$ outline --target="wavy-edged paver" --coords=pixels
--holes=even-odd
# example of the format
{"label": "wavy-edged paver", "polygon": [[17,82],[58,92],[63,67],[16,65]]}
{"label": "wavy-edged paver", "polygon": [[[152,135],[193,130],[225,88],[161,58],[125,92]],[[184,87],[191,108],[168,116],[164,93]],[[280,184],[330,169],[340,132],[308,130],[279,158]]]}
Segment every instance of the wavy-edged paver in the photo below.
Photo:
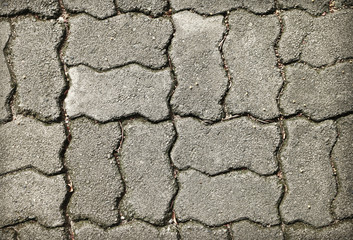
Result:
{"label": "wavy-edged paver", "polygon": [[276,240],[282,240],[284,239],[282,230],[281,230],[280,226],[276,226],[266,227],[262,226],[262,225],[247,221],[242,221],[234,223],[231,226],[231,231],[232,239],[237,240],[254,240],[252,239],[261,240],[269,240],[267,239]]}
{"label": "wavy-edged paver", "polygon": [[282,186],[276,176],[263,177],[249,171],[239,172],[232,172],[212,177],[210,177],[194,170],[187,170],[179,173],[178,178],[180,188],[174,204],[175,214],[180,221],[197,220],[207,225],[213,226],[220,225],[233,221],[244,219],[249,219],[264,224],[277,224],[280,222],[277,208],[278,202],[282,193]]}
{"label": "wavy-edged paver", "polygon": [[66,192],[66,186],[63,175],[57,175],[48,177],[31,170],[22,171],[8,174],[0,177],[0,194],[1,198],[0,205],[0,226],[12,225],[26,220],[36,218],[40,224],[50,227],[60,226],[60,225],[64,224],[64,218],[61,206],[65,198]]}
{"label": "wavy-edged paver", "polygon": [[247,168],[260,174],[271,174],[277,170],[276,150],[280,142],[280,136],[279,127],[275,124],[260,124],[243,117],[210,125],[206,125],[200,121],[192,118],[181,118],[175,120],[178,137],[171,153],[171,157],[174,164],[180,169],[184,169],[190,167],[212,175],[232,169],[241,168]]}
{"label": "wavy-edged paver", "polygon": [[57,123],[48,125],[36,120],[30,118],[18,116],[16,119],[3,125],[0,125],[0,174],[2,174],[24,168],[29,167],[33,167],[41,171],[46,174],[52,174],[61,171],[63,166],[61,160],[60,155],[63,144],[66,138],[63,124]]}
{"label": "wavy-edged paver", "polygon": [[63,0],[63,3],[66,9],[72,12],[78,13],[84,12],[100,19],[103,19],[111,16],[116,14],[115,3],[114,5],[114,0]]}
{"label": "wavy-edged paver", "polygon": [[98,20],[90,16],[83,14],[70,18],[70,34],[67,43],[67,48],[65,52],[65,62],[70,65],[85,64],[97,69],[108,69],[113,67],[125,65],[129,63],[137,63],[152,68],[161,68],[167,64],[167,60],[166,47],[173,32],[172,23],[166,18],[152,18],[140,13],[128,13],[123,14],[103,20]]}
{"label": "wavy-edged paver", "polygon": [[15,239],[24,240],[40,240],[44,239],[59,240],[65,240],[66,238],[66,233],[64,227],[47,228],[42,226],[36,222],[26,222],[15,226],[14,228],[17,234],[17,238]]}
{"label": "wavy-edged paver", "polygon": [[0,30],[1,34],[0,39],[0,81],[1,88],[0,91],[0,121],[2,121],[6,120],[10,117],[10,113],[8,108],[8,100],[10,93],[12,90],[11,78],[7,63],[5,56],[4,50],[7,44],[10,37],[11,33],[10,23],[6,21],[0,21]]}
{"label": "wavy-edged paver", "polygon": [[66,153],[66,162],[68,169],[68,173],[72,181],[74,192],[68,205],[68,212],[73,220],[88,219],[104,226],[114,225],[118,222],[119,215],[117,207],[117,199],[122,196],[123,188],[121,177],[113,153],[117,148],[121,138],[121,130],[118,122],[103,124],[99,124],[85,118],[81,118],[70,122],[70,128],[72,135],[72,139]]}
{"label": "wavy-edged paver", "polygon": [[47,17],[54,17],[58,15],[60,10],[59,5],[59,1],[57,0],[4,0],[0,0],[0,16],[6,16],[10,15],[10,16],[23,13],[29,12]]}
{"label": "wavy-edged paver", "polygon": [[115,0],[117,6],[119,10],[121,10],[125,12],[134,11],[138,11],[142,12],[146,14],[149,14],[153,16],[157,16],[163,14],[165,10],[166,11],[167,11],[168,1],[166,0],[142,0],[144,1],[138,0]]}
{"label": "wavy-edged paver", "polygon": [[95,225],[88,222],[79,222],[74,224],[73,227],[75,238],[77,240],[94,240],[98,239],[113,240],[118,239],[141,240],[139,239],[152,240],[158,239],[163,240],[177,240],[177,232],[176,228],[172,225],[159,228],[144,222],[135,220],[130,222],[121,224],[118,226],[110,228],[105,230]]}
{"label": "wavy-edged paver", "polygon": [[286,115],[290,115],[301,112],[315,120],[322,120],[349,112],[353,111],[353,63],[347,62],[343,63],[338,63],[333,66],[327,67],[323,69],[315,69],[303,64],[295,64],[286,67],[286,84],[281,97],[280,98],[280,107],[282,112]]}
{"label": "wavy-edged paver", "polygon": [[11,42],[13,71],[15,75],[17,84],[16,94],[15,98],[18,112],[29,112],[43,120],[56,120],[60,115],[59,99],[65,86],[65,81],[60,64],[57,49],[63,37],[63,26],[53,20],[47,21],[38,21],[33,17],[19,18],[14,25],[14,40]]}
{"label": "wavy-edged paver", "polygon": [[284,12],[282,15],[284,26],[284,30],[278,46],[279,46],[278,50],[279,54],[285,63],[287,63],[298,60],[301,60],[313,66],[318,67],[333,63],[339,59],[353,58],[353,47],[351,43],[353,36],[353,9],[352,9],[338,11],[321,17],[313,17],[302,11],[296,10]]}
{"label": "wavy-edged paver", "polygon": [[195,13],[186,11],[172,15],[176,30],[170,49],[171,60],[175,68],[176,77],[178,84],[170,102],[175,113],[182,115],[193,115],[204,119],[217,120],[222,117],[222,108],[221,101],[226,91],[228,82],[225,71],[222,66],[221,54],[218,47],[223,37],[223,33],[226,25],[222,24],[223,18],[222,16],[209,17],[205,18]]}
{"label": "wavy-edged paver", "polygon": [[338,136],[337,142],[332,152],[332,158],[334,162],[338,175],[338,193],[333,203],[334,210],[338,218],[348,218],[353,216],[353,174],[353,164],[352,160],[353,154],[353,115],[351,115],[342,118],[337,121],[338,131],[339,135]]}
{"label": "wavy-edged paver", "polygon": [[181,240],[182,239],[189,240],[187,239],[200,240],[227,240],[228,238],[228,233],[227,228],[223,226],[214,228],[207,227],[199,223],[190,221],[188,222],[179,224],[178,227]]}
{"label": "wavy-edged paver", "polygon": [[277,96],[282,85],[282,80],[279,69],[277,66],[277,61],[274,49],[274,45],[280,31],[279,21],[275,15],[260,17],[254,14],[241,10],[230,13],[229,20],[230,31],[224,43],[224,56],[228,64],[233,80],[232,85],[225,100],[226,107],[231,114],[236,114],[249,113],[257,117],[264,119],[271,119],[279,116],[279,111],[276,100]]}
{"label": "wavy-edged paver", "polygon": [[310,13],[310,14],[319,15],[330,10],[329,9],[330,0],[279,0],[278,3],[280,8],[287,9],[292,9],[296,8],[304,10]]}
{"label": "wavy-edged paver", "polygon": [[162,224],[169,215],[169,210],[172,198],[176,192],[176,187],[168,155],[168,152],[175,137],[175,131],[171,122],[165,122],[154,124],[140,120],[131,120],[124,123],[124,140],[119,158],[123,177],[126,187],[126,192],[119,206],[121,210],[122,215],[129,218],[134,217],[155,224]]}
{"label": "wavy-edged paver", "polygon": [[303,221],[312,225],[318,227],[330,224],[333,219],[330,213],[330,205],[336,193],[336,184],[330,160],[330,153],[336,140],[337,133],[333,121],[325,121],[318,124],[303,118],[295,118],[285,121],[285,125],[287,133],[287,141],[281,151],[281,160],[283,173],[287,184],[288,190],[285,195],[280,207],[280,211],[283,219],[286,223],[291,223],[297,221]]}
{"label": "wavy-edged paver", "polygon": [[172,87],[172,81],[169,69],[154,71],[147,69],[135,64],[131,64],[124,67],[100,73],[86,66],[81,66],[70,68],[69,73],[71,84],[65,103],[65,107],[69,116],[74,117],[85,115],[100,121],[106,121],[138,114],[154,121],[166,119],[169,115],[169,111],[167,103],[169,93]]}

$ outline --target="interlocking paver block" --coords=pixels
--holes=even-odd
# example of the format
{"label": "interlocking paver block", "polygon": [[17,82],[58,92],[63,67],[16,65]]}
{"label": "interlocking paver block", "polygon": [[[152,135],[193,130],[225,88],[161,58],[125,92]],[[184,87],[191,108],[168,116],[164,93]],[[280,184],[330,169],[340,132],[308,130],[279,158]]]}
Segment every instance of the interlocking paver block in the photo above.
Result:
{"label": "interlocking paver block", "polygon": [[207,126],[200,121],[192,118],[188,118],[176,119],[176,126],[178,134],[177,140],[171,154],[173,163],[180,169],[184,169],[190,167],[212,175],[232,169],[245,167],[260,174],[271,174],[277,170],[276,150],[280,142],[280,135],[278,126],[275,124],[258,124],[245,117],[240,118],[222,122]]}
{"label": "interlocking paver block", "polygon": [[181,115],[194,115],[204,119],[216,120],[222,118],[222,110],[221,101],[227,88],[228,81],[225,70],[223,69],[221,55],[218,47],[223,37],[225,26],[222,22],[224,17],[218,16],[205,18],[197,14],[186,11],[172,15],[176,30],[172,43],[170,52],[178,83],[174,94],[172,97],[171,102],[174,112]]}
{"label": "interlocking paver block", "polygon": [[167,8],[168,2],[167,0],[142,0],[144,1],[138,0],[116,0],[116,4],[118,8],[119,9],[125,12],[132,11],[139,11],[156,16],[163,14],[163,12],[169,10],[165,8]]}
{"label": "interlocking paver block", "polygon": [[66,153],[66,158],[69,176],[71,177],[74,189],[74,192],[70,200],[68,207],[68,211],[73,220],[88,219],[103,225],[111,225],[118,222],[118,218],[117,199],[122,195],[123,187],[117,164],[113,155],[114,150],[117,148],[121,138],[121,130],[118,123],[97,124],[90,120],[83,118],[74,120],[70,123],[70,127],[72,135],[72,139]]}
{"label": "interlocking paver block", "polygon": [[173,32],[172,23],[166,18],[151,18],[143,14],[130,13],[128,14],[123,14],[104,20],[99,20],[87,15],[81,15],[70,18],[70,35],[67,44],[66,55],[65,60],[67,64],[72,65],[85,64],[95,68],[104,69],[125,65],[129,63],[138,63],[151,68],[161,68],[167,64],[166,47]]}
{"label": "interlocking paver block", "polygon": [[0,50],[1,48],[0,57],[0,83],[1,87],[0,92],[0,121],[8,119],[10,116],[10,114],[8,110],[7,101],[9,97],[9,95],[12,89],[11,82],[11,77],[9,71],[4,53],[4,49],[9,39],[11,32],[10,26],[9,22],[4,21],[0,21],[0,33],[1,31],[0,40]]}
{"label": "interlocking paver block", "polygon": [[185,9],[192,9],[202,14],[214,14],[229,11],[233,9],[239,8],[243,8],[247,9],[256,13],[265,13],[270,11],[274,9],[274,0],[264,0],[260,1],[254,0],[210,0],[206,1],[202,0],[171,0],[171,6],[177,11]]}
{"label": "interlocking paver block", "polygon": [[168,154],[169,149],[175,137],[175,132],[171,122],[164,122],[157,124],[153,124],[146,122],[137,120],[135,121],[129,121],[123,126],[125,139],[123,143],[121,154],[119,158],[123,176],[126,186],[126,192],[120,204],[120,208],[123,216],[138,218],[155,224],[159,224],[163,223],[168,214],[171,200],[176,190],[175,184]]}
{"label": "interlocking paver block", "polygon": [[60,207],[64,200],[66,193],[66,188],[63,175],[58,175],[50,177],[47,177],[31,170],[28,170],[9,174],[0,177],[0,194],[1,198],[0,205],[0,226],[11,225],[23,221],[36,218],[40,224],[51,227],[62,225],[64,222],[64,217]]}
{"label": "interlocking paver block", "polygon": [[15,231],[11,228],[4,228],[0,230],[0,240],[12,240],[16,239],[15,236]]}
{"label": "interlocking paver block", "polygon": [[280,107],[285,115],[289,115],[301,112],[315,120],[322,120],[352,111],[353,109],[353,86],[352,82],[353,72],[353,63],[345,62],[347,63],[339,63],[333,66],[327,67],[323,69],[315,69],[303,64],[297,64],[286,67],[286,85],[284,89],[283,94],[280,99]]}
{"label": "interlocking paver block", "polygon": [[100,19],[109,17],[115,14],[116,14],[116,8],[115,10],[114,0],[63,0],[63,1],[65,8],[72,12],[84,12],[89,14]]}
{"label": "interlocking paver block", "polygon": [[270,240],[268,239],[275,240],[283,240],[283,234],[280,227],[279,226],[269,227],[264,227],[259,224],[252,223],[248,221],[240,221],[242,222],[237,222],[232,224],[231,227],[232,235],[234,240]]}
{"label": "interlocking paver block", "polygon": [[15,228],[17,233],[17,239],[22,240],[41,240],[45,239],[58,240],[62,240],[66,239],[65,235],[65,231],[64,227],[50,228],[46,228],[34,222],[30,222],[22,224],[16,226]]}
{"label": "interlocking paver block", "polygon": [[313,66],[319,67],[325,65],[335,62],[338,59],[353,58],[353,46],[351,43],[353,36],[353,9],[349,10],[343,10],[324,16],[315,18],[301,11],[297,10],[285,12],[283,15],[284,31],[279,42],[279,47],[278,51],[284,62],[290,62],[299,59]]}
{"label": "interlocking paver block", "polygon": [[60,9],[59,6],[59,1],[57,0],[4,0],[0,0],[0,16],[2,16],[18,14],[29,11],[29,12],[41,15],[48,17],[53,17],[57,15],[58,15]]}
{"label": "interlocking paver block", "polygon": [[33,119],[22,117],[18,117],[13,121],[0,126],[0,174],[27,167],[34,167],[47,174],[52,174],[61,171],[62,167],[60,156],[61,149],[66,137],[65,138],[64,126],[58,123],[47,125],[39,121]]}
{"label": "interlocking paver block", "polygon": [[107,121],[113,119],[125,117],[137,114],[141,115],[153,121],[162,120],[168,118],[169,112],[167,103],[168,99],[168,95],[172,87],[172,80],[168,69],[157,71],[149,70],[135,64],[132,64],[121,68],[112,70],[107,72],[99,73],[85,66],[74,67],[69,70],[69,74],[71,79],[71,86],[69,90],[67,98],[65,100],[65,107],[69,116],[74,117],[85,115],[100,121]]}
{"label": "interlocking paver block", "polygon": [[282,186],[279,182],[277,176],[263,177],[249,171],[239,172],[232,172],[220,175],[214,177],[210,177],[194,170],[181,171],[178,177],[180,188],[174,206],[177,218],[182,221],[186,221],[191,219],[200,221],[205,224],[213,226],[216,225],[222,225],[228,222],[239,220],[246,218],[258,222],[265,224],[275,224],[279,223],[279,219],[277,205],[282,192]]}
{"label": "interlocking paver block", "polygon": [[228,235],[227,228],[225,227],[211,228],[204,226],[201,224],[194,222],[186,222],[188,223],[183,223],[178,225],[179,229],[179,232],[181,239],[206,240],[226,240],[228,239]]}
{"label": "interlocking paver block", "polygon": [[151,240],[159,239],[160,240],[177,240],[177,232],[175,228],[167,226],[168,227],[158,228],[144,222],[134,220],[130,222],[122,224],[116,227],[110,228],[105,230],[99,227],[88,222],[80,222],[74,224],[74,232],[76,240],[94,240],[98,239],[113,240],[119,239],[140,240],[140,239]]}
{"label": "interlocking paver block", "polygon": [[330,240],[334,239],[341,240],[347,240],[352,239],[353,233],[353,222],[350,220],[342,222],[326,227],[320,228],[321,229],[316,229],[307,225],[301,224],[299,223],[285,227],[285,233],[286,239],[295,240]]}
{"label": "interlocking paver block", "polygon": [[334,6],[337,7],[352,7],[353,5],[353,0],[335,0],[334,2]]}
{"label": "interlocking paver block", "polygon": [[352,159],[353,155],[353,115],[349,115],[349,116],[339,119],[337,123],[338,127],[339,136],[336,144],[332,152],[332,158],[335,164],[336,169],[338,173],[338,178],[339,184],[338,193],[333,203],[336,215],[340,218],[348,218],[353,216],[353,174],[353,163]]}
{"label": "interlocking paver block", "polygon": [[305,10],[310,13],[315,15],[319,15],[323,13],[324,12],[328,12],[330,0],[279,0],[279,7],[285,9],[291,9],[296,8]]}
{"label": "interlocking paver block", "polygon": [[285,179],[288,187],[288,191],[285,195],[280,207],[280,211],[284,221],[288,223],[300,220],[317,227],[327,225],[332,221],[332,217],[330,213],[330,205],[336,193],[336,185],[330,161],[330,152],[334,144],[337,133],[334,125],[332,121],[326,121],[318,124],[302,118],[298,118],[285,121],[288,139],[281,152],[282,167]]}
{"label": "interlocking paver block", "polygon": [[57,119],[60,115],[59,98],[65,86],[65,82],[57,53],[57,49],[63,36],[63,26],[53,21],[37,21],[34,17],[20,18],[15,24],[15,37],[12,43],[12,54],[13,70],[16,77],[17,84],[16,97],[16,102],[20,111],[30,112],[36,115],[43,120],[52,120]]}
{"label": "interlocking paver block", "polygon": [[279,116],[279,111],[277,106],[276,99],[282,84],[282,80],[279,69],[276,65],[277,61],[274,49],[274,44],[280,31],[280,26],[277,17],[273,15],[261,17],[241,10],[230,13],[229,21],[230,29],[229,34],[224,43],[224,54],[225,58],[228,63],[230,72],[233,78],[233,83],[225,101],[226,106],[230,113],[235,114],[249,113],[257,117],[264,119],[271,119]]}

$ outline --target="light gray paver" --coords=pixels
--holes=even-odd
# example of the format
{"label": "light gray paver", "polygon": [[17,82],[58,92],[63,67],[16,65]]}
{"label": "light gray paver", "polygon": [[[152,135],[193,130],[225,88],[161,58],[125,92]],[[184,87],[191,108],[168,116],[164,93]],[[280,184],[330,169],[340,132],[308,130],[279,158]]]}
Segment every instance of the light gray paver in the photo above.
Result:
{"label": "light gray paver", "polygon": [[274,49],[274,44],[280,31],[280,26],[277,17],[274,15],[260,17],[242,10],[232,12],[229,18],[229,22],[230,30],[224,44],[224,55],[229,67],[230,72],[233,78],[233,82],[225,101],[226,107],[231,114],[236,114],[249,113],[259,118],[266,119],[271,119],[279,116],[279,112],[276,100],[277,96],[282,85],[282,80],[279,69],[276,65],[277,61]]}
{"label": "light gray paver", "polygon": [[15,238],[15,231],[11,228],[4,228],[0,230],[0,240],[14,240]]}
{"label": "light gray paver", "polygon": [[166,47],[173,32],[172,23],[166,18],[151,18],[143,14],[130,13],[128,14],[123,14],[104,20],[99,20],[87,15],[81,15],[70,18],[70,34],[65,55],[65,60],[67,64],[72,65],[85,64],[97,69],[108,69],[113,67],[125,65],[129,63],[138,63],[151,68],[161,68],[167,64]]}
{"label": "light gray paver", "polygon": [[84,12],[101,19],[109,17],[115,14],[116,14],[115,3],[114,5],[114,0],[63,0],[64,5],[66,9],[72,12]]}
{"label": "light gray paver", "polygon": [[34,222],[27,222],[29,223],[24,223],[19,225],[15,227],[17,234],[17,239],[20,240],[41,240],[45,239],[56,240],[62,240],[66,239],[64,227],[50,228],[46,228]]}
{"label": "light gray paver", "polygon": [[64,127],[62,124],[58,123],[47,125],[37,120],[18,116],[15,120],[0,126],[0,174],[2,174],[27,167],[34,167],[47,174],[52,174],[61,171],[62,167],[60,156],[61,149],[66,137],[65,136]]}
{"label": "light gray paver", "polygon": [[285,121],[288,140],[282,149],[281,154],[282,167],[285,179],[288,187],[288,191],[285,195],[280,207],[280,211],[283,219],[286,223],[290,223],[300,220],[318,227],[329,224],[333,220],[330,211],[330,205],[336,193],[336,185],[330,161],[330,152],[334,144],[337,133],[334,125],[332,121],[326,121],[319,124],[311,122],[303,118],[298,118]]}
{"label": "light gray paver", "polygon": [[222,122],[207,126],[198,120],[191,118],[183,118],[175,120],[178,134],[177,140],[171,153],[172,160],[176,167],[183,169],[190,167],[212,175],[232,169],[245,167],[260,174],[271,174],[277,170],[276,150],[280,142],[280,135],[278,126],[275,124],[258,124],[245,117]]}
{"label": "light gray paver", "polygon": [[324,12],[328,12],[329,8],[329,5],[330,1],[328,0],[279,0],[279,6],[280,8],[289,9],[296,8],[305,10],[310,13],[315,15],[319,15],[323,13]]}
{"label": "light gray paver", "polygon": [[132,217],[140,219],[156,224],[162,224],[168,215],[171,200],[176,190],[175,184],[168,154],[170,148],[175,136],[175,132],[171,122],[164,122],[157,124],[153,124],[146,122],[137,120],[135,121],[131,120],[124,124],[124,135],[125,137],[119,158],[123,176],[126,186],[126,192],[120,204],[120,208],[123,216],[130,218]]}
{"label": "light gray paver", "polygon": [[113,155],[114,150],[117,148],[121,138],[121,130],[118,123],[97,124],[90,120],[83,118],[74,120],[70,124],[70,128],[72,135],[72,139],[66,153],[66,159],[69,175],[72,180],[74,191],[68,206],[68,211],[73,220],[89,219],[102,225],[107,226],[114,224],[118,222],[118,217],[117,200],[121,195],[123,191],[123,187],[117,164]]}
{"label": "light gray paver", "polygon": [[16,77],[17,84],[16,97],[16,102],[18,106],[18,111],[30,112],[43,120],[56,120],[60,115],[59,98],[65,86],[65,82],[57,53],[57,49],[63,36],[63,26],[53,21],[37,21],[34,17],[20,18],[15,24],[15,37],[11,44],[12,52],[13,71]]}
{"label": "light gray paver", "polygon": [[178,84],[171,100],[172,107],[175,113],[182,115],[194,115],[204,119],[217,120],[222,117],[222,110],[221,101],[227,88],[228,81],[224,68],[223,70],[221,55],[218,47],[223,37],[223,33],[226,27],[222,23],[223,16],[210,17],[206,18],[194,13],[185,11],[173,15],[173,20],[176,30],[170,50],[172,62],[175,67],[175,72]]}
{"label": "light gray paver", "polygon": [[233,238],[231,239],[238,240],[270,240],[268,239],[275,240],[283,240],[283,234],[281,230],[280,226],[266,227],[264,227],[259,224],[252,223],[248,221],[240,221],[242,222],[237,222],[232,224],[231,226],[231,230]]}
{"label": "light gray paver", "polygon": [[220,175],[214,177],[210,177],[194,170],[181,171],[178,177],[180,188],[174,206],[177,218],[182,221],[186,221],[191,219],[200,221],[205,224],[212,226],[224,224],[228,222],[244,219],[244,218],[265,224],[275,224],[279,223],[277,204],[281,195],[282,186],[279,182],[276,176],[263,177],[249,171],[239,172],[232,172]]}
{"label": "light gray paver", "polygon": [[1,198],[0,205],[0,226],[11,225],[23,221],[36,218],[40,224],[50,227],[58,226],[64,224],[64,217],[60,207],[64,200],[66,193],[65,181],[63,175],[58,175],[50,177],[47,177],[31,170],[28,170],[9,174],[0,177],[0,194]]}
{"label": "light gray paver", "polygon": [[99,73],[87,67],[83,66],[74,67],[69,70],[69,74],[71,79],[71,86],[68,92],[68,96],[65,100],[65,107],[69,116],[74,117],[85,115],[100,121],[107,121],[113,119],[139,114],[149,119],[154,121],[166,119],[169,115],[169,111],[167,103],[168,99],[168,95],[172,87],[172,80],[170,74],[169,69],[158,71],[149,70],[135,64],[132,64],[121,68],[112,70],[107,72]]}
{"label": "light gray paver", "polygon": [[352,111],[353,109],[353,86],[352,82],[353,72],[353,63],[345,62],[347,63],[337,63],[336,65],[317,70],[303,64],[297,64],[286,67],[286,83],[283,94],[280,98],[280,107],[285,115],[290,115],[298,112],[302,112],[306,115],[315,120],[322,120]]}
{"label": "light gray paver", "polygon": [[154,16],[157,16],[163,14],[163,12],[168,10],[167,7],[168,1],[166,0],[142,0],[144,1],[138,0],[115,0],[117,5],[118,9],[124,11],[124,12],[133,11],[140,11],[145,13],[146,14],[150,14]]}
{"label": "light gray paver", "polygon": [[48,17],[53,17],[59,14],[59,4],[58,0],[26,0],[28,1],[20,0],[0,0],[0,16],[4,16],[18,14],[29,11],[29,12],[41,15]]}
{"label": "light gray paver", "polygon": [[210,228],[198,223],[189,221],[191,222],[183,223],[182,223],[178,225],[179,229],[179,232],[181,239],[189,240],[193,239],[194,240],[227,240],[228,238],[228,234],[227,229],[226,227]]}
{"label": "light gray paver", "polygon": [[348,218],[353,216],[353,175],[352,177],[353,169],[353,164],[352,160],[353,152],[353,115],[351,115],[342,118],[337,121],[339,135],[335,146],[332,152],[332,158],[334,162],[338,175],[339,186],[338,187],[338,193],[333,203],[334,210],[338,218]]}

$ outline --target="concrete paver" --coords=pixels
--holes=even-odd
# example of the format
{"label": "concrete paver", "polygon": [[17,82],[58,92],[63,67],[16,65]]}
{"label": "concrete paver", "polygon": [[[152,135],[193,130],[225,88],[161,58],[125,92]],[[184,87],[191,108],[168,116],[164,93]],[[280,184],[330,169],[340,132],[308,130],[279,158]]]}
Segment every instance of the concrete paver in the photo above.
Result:
{"label": "concrete paver", "polygon": [[156,16],[163,14],[166,11],[168,11],[167,6],[169,1],[165,0],[143,0],[145,1],[137,0],[115,0],[117,6],[119,10],[121,10],[125,12],[136,11],[142,12],[149,15]]}
{"label": "concrete paver", "polygon": [[45,239],[60,240],[64,240],[65,238],[65,231],[64,227],[48,228],[46,228],[34,222],[31,222],[27,223],[21,224],[17,227],[16,225],[15,229],[17,233],[17,239],[22,240],[40,240]]}
{"label": "concrete paver", "polygon": [[330,1],[328,0],[313,0],[315,1],[309,0],[311,1],[303,0],[279,0],[278,2],[280,7],[286,9],[291,9],[295,8],[302,9],[306,11],[311,14],[318,15],[322,14],[324,12],[328,12],[329,10],[329,5]]}
{"label": "concrete paver", "polygon": [[115,14],[116,14],[116,8],[115,10],[114,0],[98,0],[100,1],[94,0],[63,0],[63,3],[66,9],[71,12],[78,13],[84,12],[100,19],[103,19],[111,16]]}
{"label": "concrete paver", "polygon": [[266,227],[247,221],[239,221],[241,222],[233,223],[231,226],[232,235],[234,240],[254,240],[252,239],[260,240],[264,240],[268,239],[275,240],[282,240],[284,239],[282,231],[280,227],[281,226]]}
{"label": "concrete paver", "polygon": [[210,228],[206,227],[199,223],[195,222],[186,222],[188,223],[183,223],[178,226],[181,239],[185,239],[204,240],[224,240],[228,239],[228,235],[227,228],[225,227]]}
{"label": "concrete paver", "polygon": [[0,3],[0,16],[4,16],[18,14],[29,11],[29,12],[41,15],[47,17],[53,17],[59,14],[59,2],[56,0],[32,0],[28,1],[18,0],[1,0]]}

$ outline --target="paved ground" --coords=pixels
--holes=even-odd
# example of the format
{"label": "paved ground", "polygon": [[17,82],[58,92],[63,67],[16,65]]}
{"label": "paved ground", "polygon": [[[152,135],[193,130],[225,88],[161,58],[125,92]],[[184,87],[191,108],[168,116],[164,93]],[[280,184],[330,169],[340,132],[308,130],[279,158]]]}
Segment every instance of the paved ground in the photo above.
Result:
{"label": "paved ground", "polygon": [[0,239],[296,239],[353,239],[353,0],[248,0],[87,0],[0,0],[0,113]]}

